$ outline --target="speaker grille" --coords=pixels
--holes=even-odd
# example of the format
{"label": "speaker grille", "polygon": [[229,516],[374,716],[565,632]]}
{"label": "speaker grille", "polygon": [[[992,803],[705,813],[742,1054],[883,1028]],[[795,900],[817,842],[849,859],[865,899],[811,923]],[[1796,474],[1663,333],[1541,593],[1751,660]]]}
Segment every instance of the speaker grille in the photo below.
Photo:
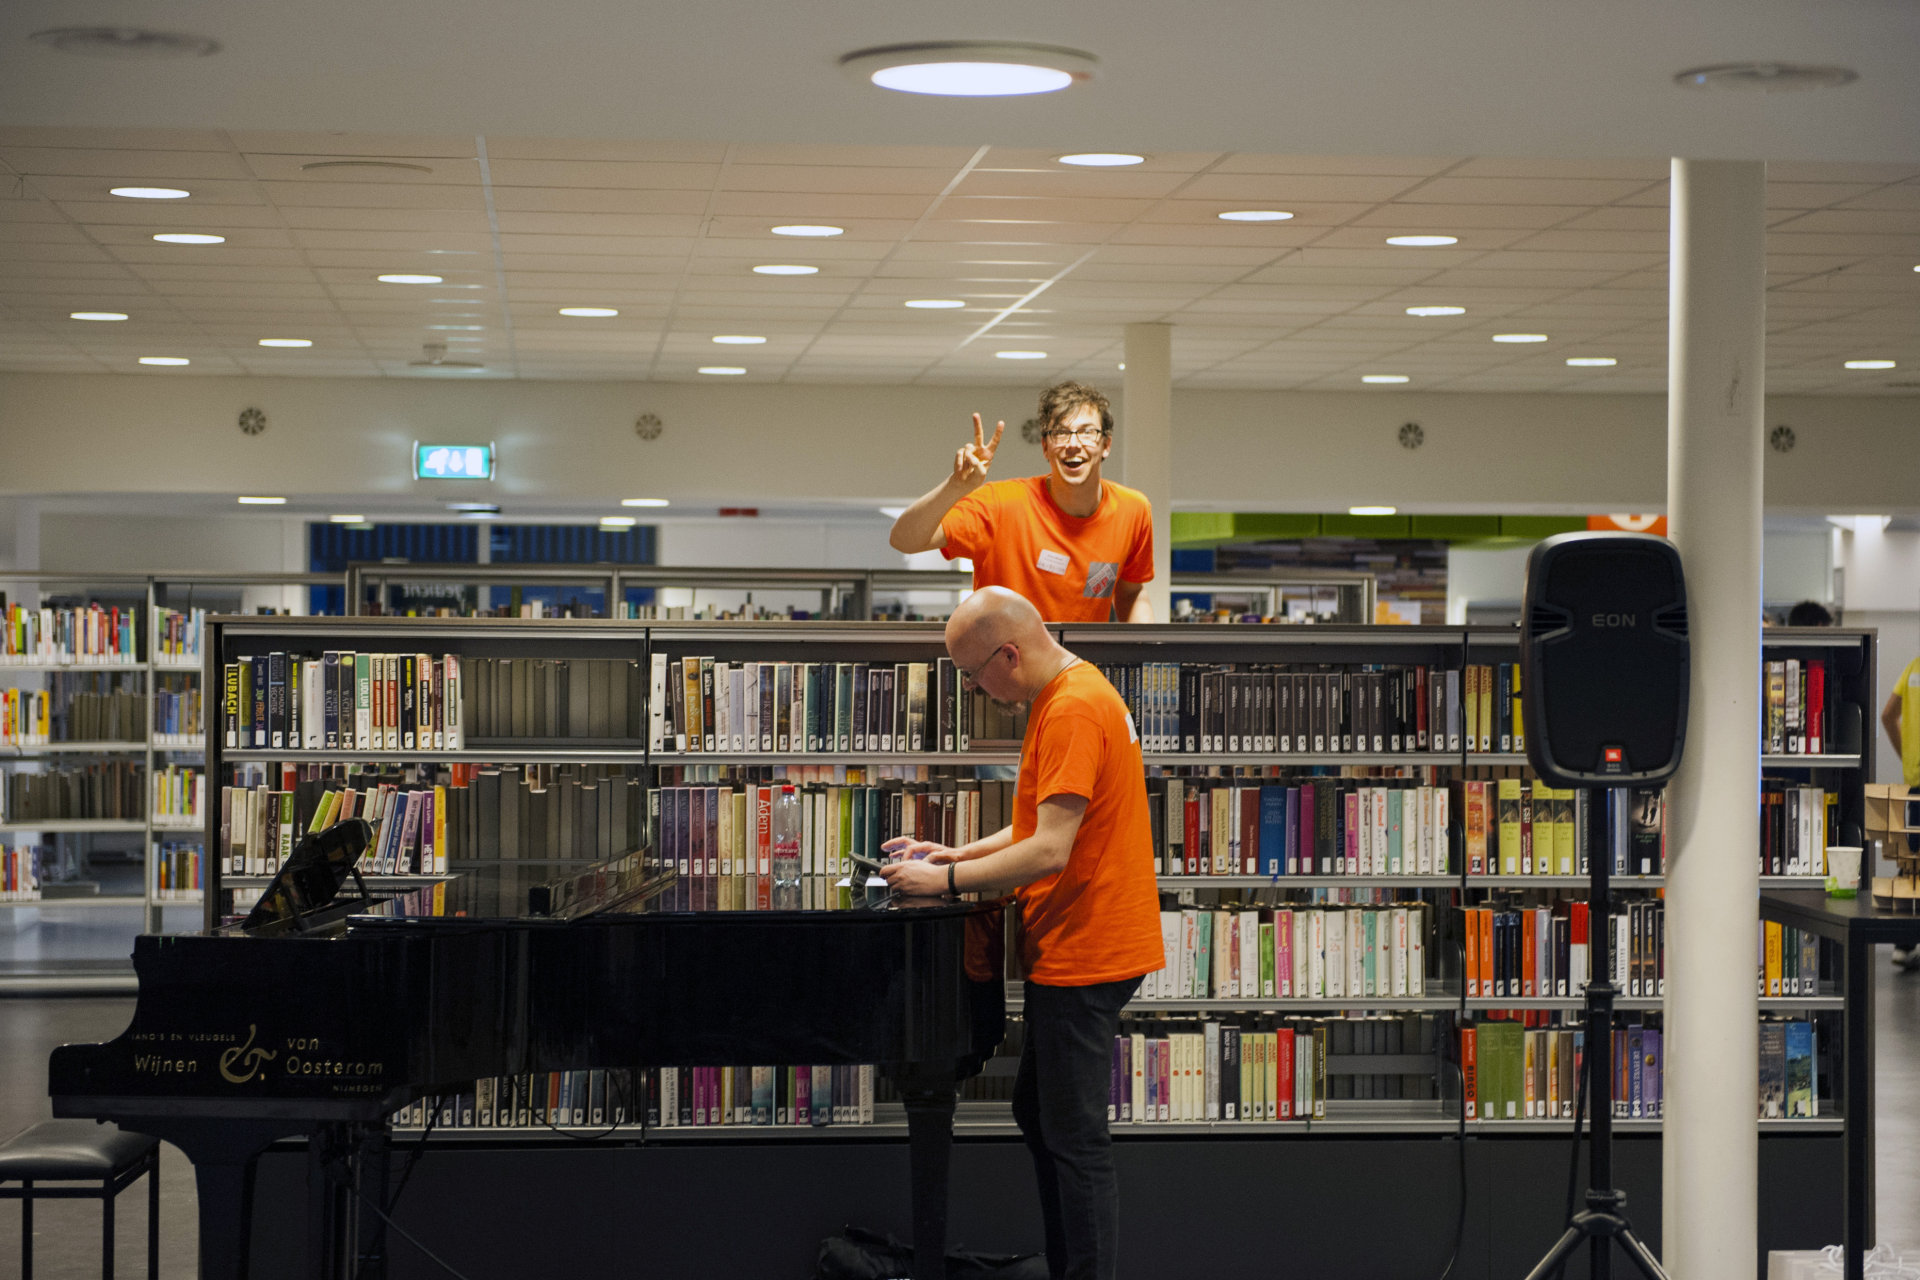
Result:
{"label": "speaker grille", "polygon": [[1689,634],[1687,609],[1685,603],[1681,602],[1653,610],[1652,621],[1655,628],[1681,639],[1687,638]]}

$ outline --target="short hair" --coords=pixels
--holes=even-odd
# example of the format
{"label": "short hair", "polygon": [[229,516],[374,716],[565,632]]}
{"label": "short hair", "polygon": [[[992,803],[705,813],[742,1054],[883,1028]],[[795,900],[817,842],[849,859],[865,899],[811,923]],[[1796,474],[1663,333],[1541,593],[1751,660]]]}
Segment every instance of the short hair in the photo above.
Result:
{"label": "short hair", "polygon": [[1788,612],[1786,620],[1788,626],[1825,627],[1834,625],[1833,615],[1825,606],[1815,601],[1808,600],[1793,605]]}
{"label": "short hair", "polygon": [[1083,407],[1092,407],[1099,412],[1102,433],[1108,435],[1112,433],[1114,423],[1109,398],[1094,386],[1074,381],[1066,381],[1050,387],[1040,394],[1038,414],[1043,432],[1051,428],[1071,413]]}

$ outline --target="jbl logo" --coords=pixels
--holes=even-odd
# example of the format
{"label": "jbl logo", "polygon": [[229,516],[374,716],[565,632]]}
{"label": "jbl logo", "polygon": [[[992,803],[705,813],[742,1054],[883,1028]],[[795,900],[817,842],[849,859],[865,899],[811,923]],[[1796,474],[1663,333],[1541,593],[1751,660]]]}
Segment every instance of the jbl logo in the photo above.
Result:
{"label": "jbl logo", "polygon": [[1597,613],[1592,616],[1591,625],[1596,628],[1633,628],[1637,626],[1637,619],[1635,615],[1619,613]]}

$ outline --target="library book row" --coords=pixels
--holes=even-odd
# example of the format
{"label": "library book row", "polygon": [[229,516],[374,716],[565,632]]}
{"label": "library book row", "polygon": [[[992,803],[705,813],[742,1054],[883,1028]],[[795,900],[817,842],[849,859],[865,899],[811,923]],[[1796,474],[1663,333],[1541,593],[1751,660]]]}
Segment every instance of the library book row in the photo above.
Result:
{"label": "library book row", "polygon": [[873,1125],[877,1070],[871,1063],[809,1066],[663,1067],[641,1069],[638,1081],[629,1069],[567,1070],[482,1079],[456,1093],[418,1100],[394,1116],[396,1129],[496,1129],[651,1127]]}
{"label": "library book row", "polygon": [[[204,886],[203,855],[199,841],[162,840],[154,842],[148,862],[148,892],[152,901],[163,903],[200,903]],[[45,898],[43,890],[47,871],[59,856],[58,851],[42,845],[20,844],[0,847],[0,903],[73,902],[72,898]]]}
{"label": "library book row", "polygon": [[931,662],[732,662],[705,655],[670,656],[658,652],[651,657],[648,743],[654,752],[706,753],[945,752],[968,751],[977,741],[1016,742],[1024,732],[1024,718],[1001,709],[981,692],[963,690],[956,666],[947,657]]}
{"label": "library book row", "polygon": [[0,690],[0,746],[19,749],[94,743],[143,745],[148,737],[150,701],[153,736],[158,745],[176,745],[199,741],[203,726],[203,704],[198,682],[157,686],[150,697],[142,686],[142,671],[59,671],[50,674],[45,688],[8,687]]}

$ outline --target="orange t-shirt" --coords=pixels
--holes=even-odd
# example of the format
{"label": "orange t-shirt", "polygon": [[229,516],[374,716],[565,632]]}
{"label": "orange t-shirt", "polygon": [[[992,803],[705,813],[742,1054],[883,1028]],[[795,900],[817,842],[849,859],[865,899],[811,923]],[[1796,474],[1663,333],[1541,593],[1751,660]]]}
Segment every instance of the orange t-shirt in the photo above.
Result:
{"label": "orange t-shirt", "polygon": [[1031,703],[1015,798],[1011,835],[1018,842],[1036,831],[1038,803],[1068,793],[1088,800],[1066,868],[1015,890],[1022,905],[1022,955],[1028,978],[1047,985],[1078,986],[1135,978],[1163,967],[1164,958],[1148,804],[1139,739],[1121,697],[1093,665],[1078,661],[1057,675]]}
{"label": "orange t-shirt", "polygon": [[986,484],[966,495],[943,517],[946,559],[965,557],[974,561],[974,587],[1005,586],[1027,598],[1048,622],[1104,622],[1110,620],[1116,583],[1145,583],[1153,577],[1151,504],[1141,492],[1103,480],[1101,502],[1090,517],[1074,517],[1058,507],[1048,490],[1046,475]]}

